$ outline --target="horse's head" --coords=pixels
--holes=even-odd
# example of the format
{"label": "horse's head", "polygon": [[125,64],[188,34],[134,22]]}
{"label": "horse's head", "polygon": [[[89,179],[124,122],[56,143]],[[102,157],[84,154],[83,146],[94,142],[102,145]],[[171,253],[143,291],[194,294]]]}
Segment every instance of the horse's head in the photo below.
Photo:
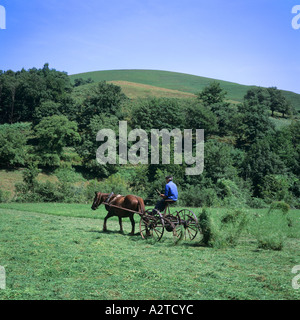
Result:
{"label": "horse's head", "polygon": [[93,203],[91,208],[92,210],[96,210],[99,206],[104,200],[103,198],[103,194],[100,192],[95,192],[95,195]]}

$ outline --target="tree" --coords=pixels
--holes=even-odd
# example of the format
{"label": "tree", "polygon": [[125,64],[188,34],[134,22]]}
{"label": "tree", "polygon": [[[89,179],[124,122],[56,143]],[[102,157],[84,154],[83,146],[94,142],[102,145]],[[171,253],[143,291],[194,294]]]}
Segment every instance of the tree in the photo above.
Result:
{"label": "tree", "polygon": [[246,101],[238,106],[238,113],[234,122],[235,126],[233,130],[237,138],[237,146],[241,148],[246,149],[250,147],[254,143],[258,140],[261,139],[270,132],[274,132],[275,128],[274,125],[269,118],[266,107],[263,105],[252,105]]}
{"label": "tree", "polygon": [[290,129],[290,126],[286,127],[284,127],[278,130],[276,130],[269,140],[270,140],[270,146],[272,151],[278,155],[285,165],[286,166],[286,170],[290,172],[294,172],[295,169],[299,168],[299,165],[297,159],[297,146],[293,144],[292,137],[292,133]]}
{"label": "tree", "polygon": [[197,95],[198,99],[202,101],[205,106],[210,106],[216,103],[220,103],[224,102],[225,97],[227,93],[227,92],[223,90],[218,82],[215,81],[211,83],[206,87],[199,93]]}
{"label": "tree", "polygon": [[63,148],[67,146],[73,146],[80,142],[80,136],[78,132],[77,123],[69,120],[64,116],[53,115],[55,116],[43,118],[38,125],[35,126],[34,129],[36,137],[38,144],[36,148],[36,155],[41,164],[51,166],[59,166],[61,157],[63,153]]}
{"label": "tree", "polygon": [[245,157],[243,164],[243,169],[242,176],[246,179],[250,179],[252,182],[254,190],[254,196],[261,196],[261,190],[263,189],[264,181],[264,177],[271,174],[280,174],[284,172],[285,166],[284,164],[277,154],[271,150],[270,143],[269,141],[270,137],[265,137],[264,139],[260,139],[255,142],[250,148]]}
{"label": "tree", "polygon": [[71,93],[72,89],[71,81],[66,72],[56,71],[58,70],[53,69],[49,69],[49,65],[50,64],[46,63],[43,68],[44,69],[38,70],[38,73],[45,83],[47,92],[48,92],[51,101],[59,102]]}
{"label": "tree", "polygon": [[81,143],[76,146],[75,149],[82,159],[84,168],[95,177],[101,178],[109,176],[114,173],[118,171],[118,166],[110,164],[100,165],[96,160],[96,153],[100,143],[96,141],[97,133],[102,129],[111,129],[115,132],[117,132],[119,127],[118,118],[113,115],[109,116],[99,115],[94,115],[90,121],[84,132],[81,136]]}
{"label": "tree", "polygon": [[272,116],[274,116],[274,111],[281,112],[283,117],[287,114],[292,113],[292,108],[291,104],[287,101],[285,97],[283,96],[282,91],[279,90],[275,87],[271,87],[267,89],[269,94],[270,100],[270,108],[272,112]]}
{"label": "tree", "polygon": [[87,84],[94,83],[94,79],[93,81],[91,78],[89,78],[86,80],[85,80],[82,78],[76,78],[74,81],[74,87],[82,86],[83,85]]}
{"label": "tree", "polygon": [[43,119],[43,118],[52,116],[56,115],[60,115],[60,110],[59,112],[60,105],[54,101],[48,100],[43,102],[40,105],[35,108],[35,111],[33,117],[35,122],[37,123]]}
{"label": "tree", "polygon": [[40,107],[43,102],[47,101],[51,101],[55,103],[60,103],[70,95],[72,88],[69,77],[66,73],[57,71],[54,69],[49,69],[49,65],[47,64],[41,69],[32,68],[27,71],[23,69],[21,71],[15,72],[10,70],[0,73],[0,118],[2,123],[14,123],[18,121],[32,121],[35,113],[35,109]]}
{"label": "tree", "polygon": [[132,106],[129,112],[129,125],[133,128],[140,128],[150,133],[151,129],[156,129],[160,130],[163,129],[172,130],[176,128],[182,129],[185,125],[184,120],[183,104],[179,100],[175,99],[165,98],[149,98],[145,99],[141,99],[131,104]]}
{"label": "tree", "polygon": [[291,192],[290,194],[289,190],[291,186],[291,182],[287,175],[277,175],[271,174],[264,177],[263,176],[262,184],[258,187],[260,187],[260,193],[265,200],[272,201],[289,201],[291,197]]}
{"label": "tree", "polygon": [[0,75],[0,93],[1,95],[0,100],[1,104],[0,108],[1,112],[1,123],[9,123],[11,124],[15,122],[15,120],[20,120],[16,112],[16,94],[19,83],[16,77],[16,73],[10,70]]}
{"label": "tree", "polygon": [[8,167],[13,168],[19,166],[25,165],[27,157],[27,148],[28,150],[27,142],[31,131],[30,124],[16,124],[10,125],[6,124],[0,126],[0,163],[2,167]]}
{"label": "tree", "polygon": [[234,151],[234,147],[225,143],[220,142],[216,140],[209,140],[205,145],[204,170],[204,174],[206,178],[210,178],[214,184],[220,179],[224,178],[234,180],[238,173],[237,170],[234,166],[233,155]]}
{"label": "tree", "polygon": [[206,139],[209,135],[216,133],[218,130],[217,118],[213,112],[202,104],[197,101],[193,102],[189,102],[184,111],[185,111],[185,128],[188,129],[204,129],[205,131],[205,135]]}
{"label": "tree", "polygon": [[217,103],[212,105],[210,108],[213,114],[216,118],[218,129],[218,134],[221,136],[231,135],[233,129],[234,117],[234,116],[236,112],[236,107],[231,105],[232,104],[225,102],[221,102],[223,103]]}
{"label": "tree", "polygon": [[294,113],[293,108],[289,101],[285,100],[284,100],[282,104],[280,106],[278,110],[278,111],[282,113],[282,117],[285,118],[286,113],[288,115],[292,115]]}
{"label": "tree", "polygon": [[114,115],[118,117],[122,117],[121,104],[128,98],[122,92],[121,87],[117,86],[113,84],[109,84],[103,81],[96,86],[89,90],[84,100],[82,113],[78,117],[77,121],[81,129],[87,126],[90,122],[93,116],[98,115],[104,114],[109,115]]}
{"label": "tree", "polygon": [[291,142],[294,149],[294,161],[292,166],[291,167],[292,172],[299,177],[300,175],[300,122],[298,121],[293,121],[292,123],[287,129],[290,134],[291,138]]}
{"label": "tree", "polygon": [[259,87],[257,88],[255,88],[249,89],[244,97],[244,101],[248,103],[247,104],[251,106],[254,105],[258,105],[262,106],[269,107],[269,94],[267,90],[263,88]]}

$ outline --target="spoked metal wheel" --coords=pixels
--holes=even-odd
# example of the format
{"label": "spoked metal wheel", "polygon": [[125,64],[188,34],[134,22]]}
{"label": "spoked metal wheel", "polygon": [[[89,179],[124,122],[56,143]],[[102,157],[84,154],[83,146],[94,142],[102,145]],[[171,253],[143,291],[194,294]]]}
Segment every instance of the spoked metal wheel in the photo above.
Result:
{"label": "spoked metal wheel", "polygon": [[160,212],[157,210],[154,211],[154,214],[152,214],[152,210],[147,210],[144,215],[141,216],[140,225],[140,233],[143,239],[149,240],[154,242],[159,241],[160,241],[163,235],[164,231],[164,221]]}
{"label": "spoked metal wheel", "polygon": [[[173,231],[173,240],[176,245],[182,238],[184,233],[181,225],[179,225],[180,220],[177,216],[170,214],[164,218],[165,220],[165,229],[167,229],[167,231],[169,227],[169,232]],[[168,221],[170,227],[166,226],[166,220]]]}
{"label": "spoked metal wheel", "polygon": [[200,230],[201,233],[198,220],[196,216],[191,210],[187,209],[184,209],[178,212],[177,211],[178,223],[176,228],[177,238],[179,239],[190,240],[194,240]]}

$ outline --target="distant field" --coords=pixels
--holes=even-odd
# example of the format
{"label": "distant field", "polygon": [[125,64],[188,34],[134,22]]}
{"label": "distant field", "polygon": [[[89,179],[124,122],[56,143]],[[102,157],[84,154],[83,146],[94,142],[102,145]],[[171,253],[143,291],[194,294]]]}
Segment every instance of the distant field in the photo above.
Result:
{"label": "distant field", "polygon": [[[211,299],[234,300],[244,299],[251,300],[300,300],[300,291],[292,288],[292,280],[295,275],[291,273],[293,267],[300,264],[299,209],[290,213],[294,226],[287,236],[283,250],[279,251],[258,249],[253,233],[257,225],[255,218],[244,233],[237,246],[220,249],[199,246],[198,239],[192,242],[184,241],[175,246],[169,237],[164,237],[160,243],[150,244],[141,238],[138,233],[132,237],[128,235],[130,228],[129,219],[124,219],[124,234],[120,234],[117,218],[108,219],[108,233],[101,232],[105,211],[103,207],[93,213],[89,205],[61,204],[0,204],[0,265],[6,269],[6,290],[0,290],[0,300],[25,299],[62,299],[79,300],[88,299],[111,300],[206,300]],[[267,214],[265,210],[249,210],[251,216]],[[216,216],[223,213],[225,209],[213,209]]]}
{"label": "distant field", "polygon": [[[249,89],[256,85],[251,86],[243,85],[226,81],[214,79],[198,76],[187,74],[166,71],[150,70],[109,70],[107,71],[99,71],[70,75],[72,81],[77,78],[81,78],[85,79],[92,78],[95,82],[104,81],[123,81],[142,84],[179,91],[187,93],[195,94],[199,92],[213,81],[217,81],[220,82],[222,88],[228,92],[227,99],[234,101],[242,101],[244,96]],[[300,95],[292,92],[284,91],[283,92],[286,97],[294,106],[298,110],[300,110]]]}
{"label": "distant field", "polygon": [[[15,192],[15,184],[23,182],[23,178],[22,173],[24,169],[20,169],[18,170],[0,170],[0,188],[1,190],[9,192],[9,197],[12,198]],[[56,176],[54,175],[47,175],[43,173],[40,173],[36,179],[40,182],[46,182],[47,180],[51,182],[57,182],[58,180]]]}
{"label": "distant field", "polygon": [[126,96],[132,99],[140,98],[155,97],[184,98],[195,98],[196,96],[194,94],[177,90],[165,89],[167,88],[161,88],[149,85],[138,83],[134,83],[126,81],[109,81],[107,82],[112,83],[121,87]]}

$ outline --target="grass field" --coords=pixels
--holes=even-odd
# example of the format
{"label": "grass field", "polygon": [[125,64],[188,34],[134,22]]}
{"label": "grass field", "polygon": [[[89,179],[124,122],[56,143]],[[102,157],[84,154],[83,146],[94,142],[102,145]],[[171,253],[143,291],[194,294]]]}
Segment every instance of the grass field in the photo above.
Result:
{"label": "grass field", "polygon": [[[218,81],[223,89],[228,92],[227,99],[231,101],[236,101],[241,102],[247,91],[255,86],[255,84],[252,86],[244,85],[216,79],[181,73],[156,70],[109,70],[105,71],[99,71],[70,75],[71,82],[78,78],[86,79],[90,78],[96,82],[103,81],[125,81],[131,83],[131,95],[139,95],[139,87],[134,88],[132,83],[148,85],[168,89],[174,90],[186,93],[196,94],[202,90],[214,80]],[[300,95],[289,91],[283,91],[284,96],[292,103],[296,110],[300,110]]]}
{"label": "grass field", "polygon": [[[6,290],[0,290],[0,299],[78,299],[125,300],[150,299],[161,300],[186,299],[190,300],[213,299],[272,299],[300,299],[300,291],[292,288],[292,280],[295,275],[291,273],[293,267],[300,264],[300,210],[294,210],[289,213],[294,225],[285,235],[284,247],[281,251],[259,249],[254,233],[258,225],[253,217],[266,215],[267,210],[248,210],[248,214],[252,217],[247,228],[240,239],[236,247],[229,247],[220,249],[200,246],[199,239],[192,242],[183,241],[175,246],[170,236],[164,236],[161,242],[153,244],[141,239],[140,235],[128,236],[131,227],[128,219],[124,219],[124,234],[119,233],[118,219],[114,218],[108,220],[108,233],[101,232],[105,211],[102,206],[95,212],[90,209],[91,205],[59,204],[24,204],[9,203],[0,205],[0,265],[6,268]],[[224,213],[225,209],[212,209],[215,216]],[[196,214],[200,209],[195,209]]]}
{"label": "grass field", "polygon": [[[23,182],[23,177],[22,173],[25,169],[11,170],[6,170],[2,169],[1,171],[0,169],[0,189],[6,192],[8,192],[8,196],[10,199],[14,196],[15,192],[15,184]],[[50,181],[51,182],[57,182],[58,180],[56,176],[54,175],[48,175],[44,173],[39,173],[37,180],[40,182]]]}
{"label": "grass field", "polygon": [[112,83],[116,85],[121,87],[123,92],[128,98],[133,99],[140,98],[155,97],[160,98],[160,97],[185,99],[188,98],[194,98],[197,96],[192,93],[169,89],[157,87],[149,85],[138,83],[134,83],[126,81],[110,81],[107,83]]}

